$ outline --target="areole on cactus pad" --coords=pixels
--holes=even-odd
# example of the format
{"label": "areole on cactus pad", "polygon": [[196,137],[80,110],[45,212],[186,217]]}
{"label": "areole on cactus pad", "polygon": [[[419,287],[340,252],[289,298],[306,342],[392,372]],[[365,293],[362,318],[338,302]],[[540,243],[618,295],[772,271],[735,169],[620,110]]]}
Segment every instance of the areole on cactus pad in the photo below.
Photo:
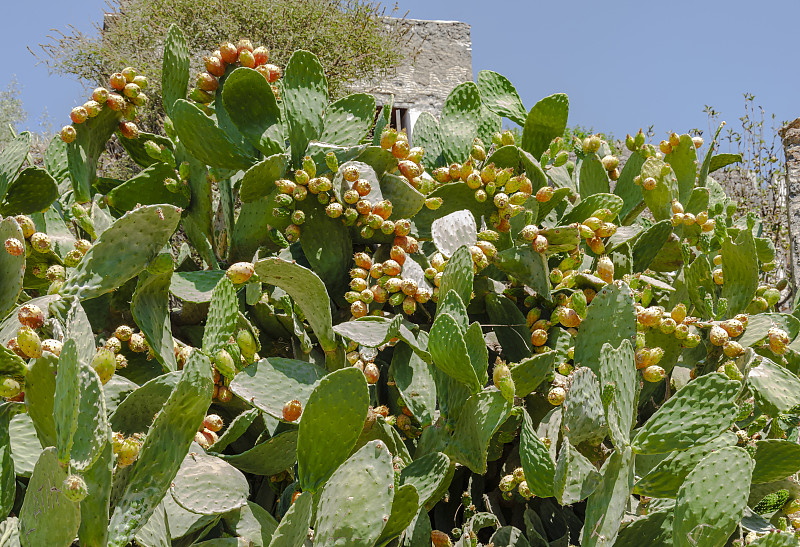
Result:
{"label": "areole on cactus pad", "polygon": [[[189,52],[180,29],[173,27],[165,39],[163,75],[164,136],[138,129],[135,109],[146,100],[147,78],[130,67],[110,76],[49,145],[42,167],[28,164],[29,135],[23,132],[0,153],[0,381],[0,496],[2,536],[15,545],[229,545],[465,546],[490,545],[795,545],[800,522],[800,438],[800,316],[780,306],[788,287],[764,282],[776,254],[754,214],[741,214],[714,179],[716,138],[674,134],[655,146],[640,132],[626,138],[624,155],[597,136],[565,141],[569,102],[565,94],[550,95],[527,109],[509,80],[490,70],[452,90],[439,117],[423,113],[409,135],[391,125],[391,101],[376,112],[376,98],[359,92],[331,102],[324,68],[312,53],[298,50],[283,68],[270,64],[269,50],[241,38],[203,57],[204,72],[191,77]],[[114,138],[140,168],[129,180],[115,180],[98,171],[98,158]],[[520,132],[501,131],[503,117],[520,126]]]}

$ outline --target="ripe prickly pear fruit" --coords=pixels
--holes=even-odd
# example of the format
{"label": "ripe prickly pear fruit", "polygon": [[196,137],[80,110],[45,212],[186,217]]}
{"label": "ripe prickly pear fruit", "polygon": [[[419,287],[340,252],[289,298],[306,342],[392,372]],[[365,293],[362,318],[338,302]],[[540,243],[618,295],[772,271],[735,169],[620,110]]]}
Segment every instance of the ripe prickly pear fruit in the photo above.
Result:
{"label": "ripe prickly pear fruit", "polygon": [[612,283],[614,275],[614,264],[608,256],[604,255],[598,259],[596,271],[598,276],[607,283]]}
{"label": "ripe prickly pear fruit", "polygon": [[93,358],[91,364],[92,368],[97,372],[102,384],[106,384],[112,377],[116,369],[116,361],[114,353],[109,348],[99,348]]}
{"label": "ripe prickly pear fruit", "polygon": [[18,319],[21,324],[34,330],[42,327],[45,320],[45,316],[42,310],[37,305],[31,304],[26,304],[21,306],[18,312]]}
{"label": "ripe prickly pear fruit", "polygon": [[119,123],[119,130],[123,137],[130,139],[134,139],[138,138],[139,134],[138,128],[134,122],[128,121]]}
{"label": "ripe prickly pear fruit", "polygon": [[226,272],[226,276],[236,285],[243,284],[250,280],[250,279],[254,273],[254,265],[249,262],[239,262],[231,265]]}
{"label": "ripe prickly pear fruit", "polygon": [[715,346],[722,346],[728,341],[729,337],[728,333],[724,329],[718,325],[713,325],[709,333],[709,341]]}
{"label": "ripe prickly pear fruit", "polygon": [[110,76],[109,81],[110,87],[115,90],[119,91],[123,89],[127,83],[127,79],[125,77],[122,73],[114,73]]}
{"label": "ripe prickly pear fruit", "polygon": [[24,326],[19,329],[16,339],[16,342],[19,349],[27,358],[39,358],[42,354],[42,345],[39,335],[31,327]]}
{"label": "ripe prickly pear fruit", "polygon": [[561,387],[553,387],[548,391],[547,398],[549,403],[554,406],[560,406],[564,401],[566,397],[566,390]]}
{"label": "ripe prickly pear fruit", "polygon": [[677,323],[679,324],[683,322],[687,315],[687,310],[685,304],[679,302],[673,309],[670,314],[671,318]]}
{"label": "ripe prickly pear fruit", "polygon": [[377,383],[379,379],[380,375],[380,371],[374,363],[370,362],[364,366],[364,375],[366,379],[368,384],[372,385]]}
{"label": "ripe prickly pear fruit", "polygon": [[68,144],[74,142],[77,136],[77,133],[75,129],[72,125],[67,125],[61,128],[60,135],[61,139]]}
{"label": "ripe prickly pear fruit", "polygon": [[282,411],[283,419],[289,422],[293,422],[300,418],[302,412],[302,408],[301,404],[299,400],[294,399],[285,403]]}
{"label": "ripe prickly pear fruit", "polygon": [[49,236],[45,233],[39,232],[35,232],[30,238],[31,247],[36,251],[42,253],[46,253],[50,251],[51,247],[51,241]]}
{"label": "ripe prickly pear fruit", "polygon": [[81,502],[88,494],[88,488],[86,483],[81,476],[74,474],[69,474],[64,480],[62,484],[62,492],[69,501],[76,502]]}
{"label": "ripe prickly pear fruit", "polygon": [[437,530],[433,530],[431,533],[431,539],[432,547],[452,547],[452,543],[450,537],[444,532]]}
{"label": "ripe prickly pear fruit", "polygon": [[648,382],[657,382],[662,380],[665,376],[665,370],[661,367],[657,365],[651,365],[642,370],[643,379]]}
{"label": "ripe prickly pear fruit", "polygon": [[211,447],[211,438],[205,435],[205,431],[199,431],[195,433],[194,441],[204,449],[207,450]]}
{"label": "ripe prickly pear fruit", "polygon": [[46,339],[42,341],[42,347],[43,351],[47,351],[57,356],[60,356],[63,346],[62,342],[54,339]]}
{"label": "ripe prickly pear fruit", "polygon": [[76,124],[80,124],[84,122],[89,118],[88,113],[83,106],[77,106],[72,109],[70,115],[72,122]]}
{"label": "ripe prickly pear fruit", "polygon": [[607,155],[602,158],[601,162],[607,171],[612,171],[619,166],[619,158],[613,155]]}
{"label": "ripe prickly pear fruit", "polygon": [[781,355],[786,352],[787,346],[790,341],[788,334],[784,331],[775,327],[773,327],[768,330],[768,341],[770,349],[776,354]]}
{"label": "ripe prickly pear fruit", "polygon": [[546,237],[541,235],[537,235],[532,242],[532,246],[534,250],[538,253],[542,253],[546,252],[549,246],[549,243]]}
{"label": "ripe prickly pear fruit", "polygon": [[642,186],[644,190],[648,190],[649,191],[655,189],[657,182],[655,178],[651,177],[647,177],[642,183]]}
{"label": "ripe prickly pear fruit", "polygon": [[129,437],[123,441],[117,454],[117,460],[116,462],[118,467],[125,467],[130,465],[138,459],[139,452],[142,444],[140,440],[134,437]]}
{"label": "ripe prickly pear fruit", "polygon": [[144,336],[140,333],[133,333],[129,339],[128,344],[131,351],[135,353],[143,353],[148,351],[148,344]]}
{"label": "ripe prickly pear fruit", "polygon": [[225,63],[229,64],[236,63],[238,56],[238,51],[236,46],[229,42],[221,44],[219,50],[221,58]]}
{"label": "ripe prickly pear fruit", "polygon": [[239,52],[238,57],[238,61],[241,66],[249,68],[255,68],[256,66],[255,58],[251,50],[244,49]]}
{"label": "ripe prickly pear fruit", "polygon": [[223,420],[220,416],[215,414],[205,416],[202,426],[215,433],[221,430],[224,424]]}

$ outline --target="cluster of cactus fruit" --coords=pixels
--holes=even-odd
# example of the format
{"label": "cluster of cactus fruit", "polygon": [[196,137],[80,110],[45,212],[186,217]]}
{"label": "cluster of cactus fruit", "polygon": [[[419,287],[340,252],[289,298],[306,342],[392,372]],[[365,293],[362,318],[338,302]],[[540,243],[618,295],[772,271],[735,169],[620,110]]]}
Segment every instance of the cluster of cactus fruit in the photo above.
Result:
{"label": "cluster of cactus fruit", "polygon": [[[755,215],[741,215],[710,174],[738,158],[714,152],[716,141],[675,134],[654,147],[641,131],[625,140],[629,153],[617,157],[599,136],[564,141],[569,102],[563,93],[546,97],[527,110],[509,80],[489,70],[452,90],[439,119],[422,113],[410,134],[390,127],[391,103],[375,117],[375,98],[359,93],[330,102],[323,68],[312,54],[298,50],[283,70],[268,64],[268,51],[245,40],[224,44],[210,55],[190,92],[189,53],[182,32],[173,26],[165,40],[163,76],[164,136],[135,130],[135,106],[144,101],[145,78],[126,68],[72,113],[73,123],[51,142],[41,168],[28,163],[29,134],[23,133],[0,153],[0,478],[0,543],[26,546],[229,545],[272,546],[653,546],[796,545],[800,527],[800,312],[785,307],[787,283],[767,283],[776,253]],[[125,181],[98,176],[97,160],[114,134],[141,171]],[[521,139],[500,130],[502,117],[522,126]]]}

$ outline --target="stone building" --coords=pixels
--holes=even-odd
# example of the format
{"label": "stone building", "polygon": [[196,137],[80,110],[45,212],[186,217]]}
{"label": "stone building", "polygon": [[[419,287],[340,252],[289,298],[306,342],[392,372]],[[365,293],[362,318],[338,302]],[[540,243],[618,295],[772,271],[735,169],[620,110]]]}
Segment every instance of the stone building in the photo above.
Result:
{"label": "stone building", "polygon": [[455,21],[437,21],[405,19],[401,22],[408,29],[409,35],[406,59],[394,77],[374,82],[364,82],[353,86],[354,91],[368,92],[376,96],[378,108],[388,103],[392,94],[394,98],[391,126],[406,130],[413,144],[413,126],[421,112],[428,112],[439,118],[446,98],[452,89],[460,83],[473,80],[470,27],[467,23]]}

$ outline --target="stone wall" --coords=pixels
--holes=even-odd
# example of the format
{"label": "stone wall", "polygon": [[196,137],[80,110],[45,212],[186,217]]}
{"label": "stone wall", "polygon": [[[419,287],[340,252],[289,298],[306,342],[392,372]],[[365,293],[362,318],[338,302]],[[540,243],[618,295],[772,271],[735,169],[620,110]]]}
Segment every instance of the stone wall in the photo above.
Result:
{"label": "stone wall", "polygon": [[800,284],[800,118],[797,118],[781,129],[779,133],[783,141],[786,164],[786,193],[789,237],[790,241],[790,258],[791,270],[790,274],[795,288]]}

